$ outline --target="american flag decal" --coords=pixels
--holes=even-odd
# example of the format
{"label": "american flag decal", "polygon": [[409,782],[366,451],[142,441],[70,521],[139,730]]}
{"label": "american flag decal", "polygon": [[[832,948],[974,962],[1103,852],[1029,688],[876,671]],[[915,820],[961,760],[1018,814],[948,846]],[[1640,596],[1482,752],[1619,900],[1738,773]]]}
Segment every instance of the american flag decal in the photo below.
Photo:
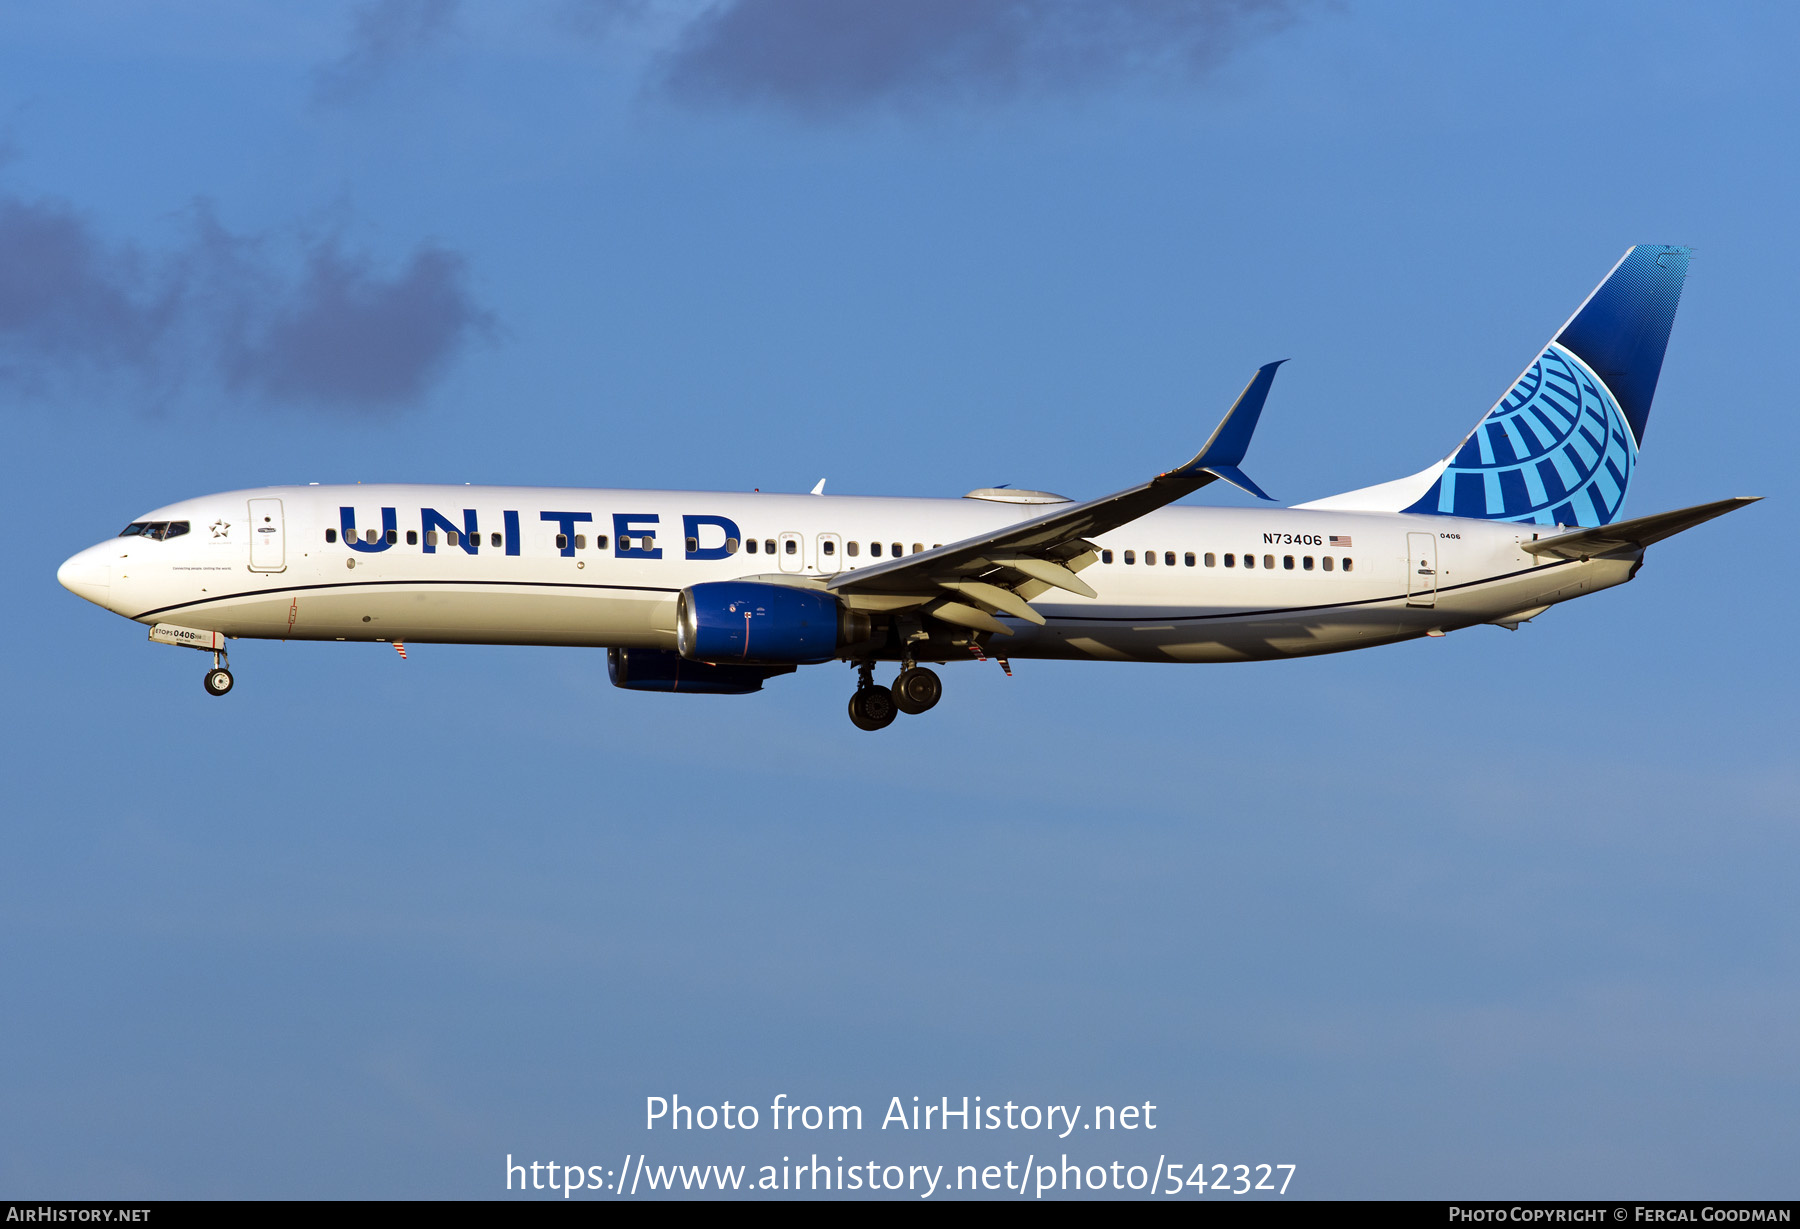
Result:
{"label": "american flag decal", "polygon": [[394,646],[401,659],[405,660],[407,655],[403,642],[395,641]]}
{"label": "american flag decal", "polygon": [[1350,548],[1352,545],[1352,538],[1348,536],[1331,535],[1329,539],[1329,544],[1333,547]]}

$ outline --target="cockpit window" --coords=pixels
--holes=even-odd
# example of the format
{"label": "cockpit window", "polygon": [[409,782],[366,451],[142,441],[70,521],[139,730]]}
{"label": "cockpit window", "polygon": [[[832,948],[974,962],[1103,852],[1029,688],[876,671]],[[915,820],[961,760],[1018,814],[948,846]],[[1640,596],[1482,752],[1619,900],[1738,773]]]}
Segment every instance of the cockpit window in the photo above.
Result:
{"label": "cockpit window", "polygon": [[136,522],[128,526],[119,536],[142,536],[159,541],[188,534],[190,530],[190,522],[184,521],[172,522]]}

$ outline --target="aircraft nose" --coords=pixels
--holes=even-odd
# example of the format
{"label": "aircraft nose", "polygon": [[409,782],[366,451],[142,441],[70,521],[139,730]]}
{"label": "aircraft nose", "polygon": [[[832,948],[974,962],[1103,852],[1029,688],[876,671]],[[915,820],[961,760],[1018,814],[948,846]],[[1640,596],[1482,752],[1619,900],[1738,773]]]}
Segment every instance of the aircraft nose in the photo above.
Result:
{"label": "aircraft nose", "polygon": [[57,581],[71,592],[98,605],[107,606],[110,595],[111,569],[107,546],[102,545],[88,548],[65,561],[57,571]]}

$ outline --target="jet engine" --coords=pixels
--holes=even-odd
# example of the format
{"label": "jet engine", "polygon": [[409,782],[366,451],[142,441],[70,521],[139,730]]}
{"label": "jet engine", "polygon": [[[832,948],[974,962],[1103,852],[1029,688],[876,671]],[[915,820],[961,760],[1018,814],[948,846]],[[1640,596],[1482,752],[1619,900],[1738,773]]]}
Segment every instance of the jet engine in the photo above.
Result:
{"label": "jet engine", "polygon": [[771,666],[718,665],[686,660],[676,653],[665,650],[615,647],[608,650],[608,674],[614,686],[628,690],[701,694],[749,694],[760,690],[767,678],[795,671],[793,665]]}
{"label": "jet engine", "polygon": [[818,590],[747,581],[727,581],[697,584],[680,592],[677,605],[677,644],[681,656],[695,662],[809,664],[833,660],[842,647],[867,641],[871,635],[868,615],[850,610],[836,598]]}

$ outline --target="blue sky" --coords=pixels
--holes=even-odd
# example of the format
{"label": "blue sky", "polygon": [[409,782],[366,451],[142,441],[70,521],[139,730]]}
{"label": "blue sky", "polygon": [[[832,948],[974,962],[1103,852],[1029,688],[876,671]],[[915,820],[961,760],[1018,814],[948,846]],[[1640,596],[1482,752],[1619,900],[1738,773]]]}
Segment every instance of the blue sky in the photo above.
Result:
{"label": "blue sky", "polygon": [[[1094,1160],[1293,1161],[1306,1196],[1793,1196],[1800,1131],[1800,939],[1790,518],[1796,207],[1794,13],[1788,6],[1212,4],[887,4],[829,13],[813,0],[511,5],[387,0],[349,5],[69,4],[0,13],[0,395],[10,438],[0,499],[15,530],[0,880],[0,1186],[9,1197],[498,1195],[504,1155],[603,1163],[647,1147],[667,1160],[776,1160],[769,1137],[647,1138],[642,1098],[887,1102],[892,1095],[1160,1105],[1157,1137],[1087,1146]],[[1633,585],[1556,609],[1534,624],[1303,662],[1181,669],[1025,662],[949,669],[941,708],[871,737],[846,722],[847,669],[813,668],[749,698],[640,697],[608,687],[601,653],[536,649],[242,644],[228,701],[202,694],[199,662],[58,588],[55,565],[150,507],[193,494],[276,482],[463,481],[947,495],[1001,482],[1091,496],[1187,457],[1258,364],[1288,357],[1245,469],[1287,503],[1410,473],[1447,451],[1630,243],[1697,247],[1630,503],[1638,514],[1744,493],[1768,502],[1655,548]],[[873,1159],[1005,1162],[1034,1143],[866,1132],[846,1146]]]}

